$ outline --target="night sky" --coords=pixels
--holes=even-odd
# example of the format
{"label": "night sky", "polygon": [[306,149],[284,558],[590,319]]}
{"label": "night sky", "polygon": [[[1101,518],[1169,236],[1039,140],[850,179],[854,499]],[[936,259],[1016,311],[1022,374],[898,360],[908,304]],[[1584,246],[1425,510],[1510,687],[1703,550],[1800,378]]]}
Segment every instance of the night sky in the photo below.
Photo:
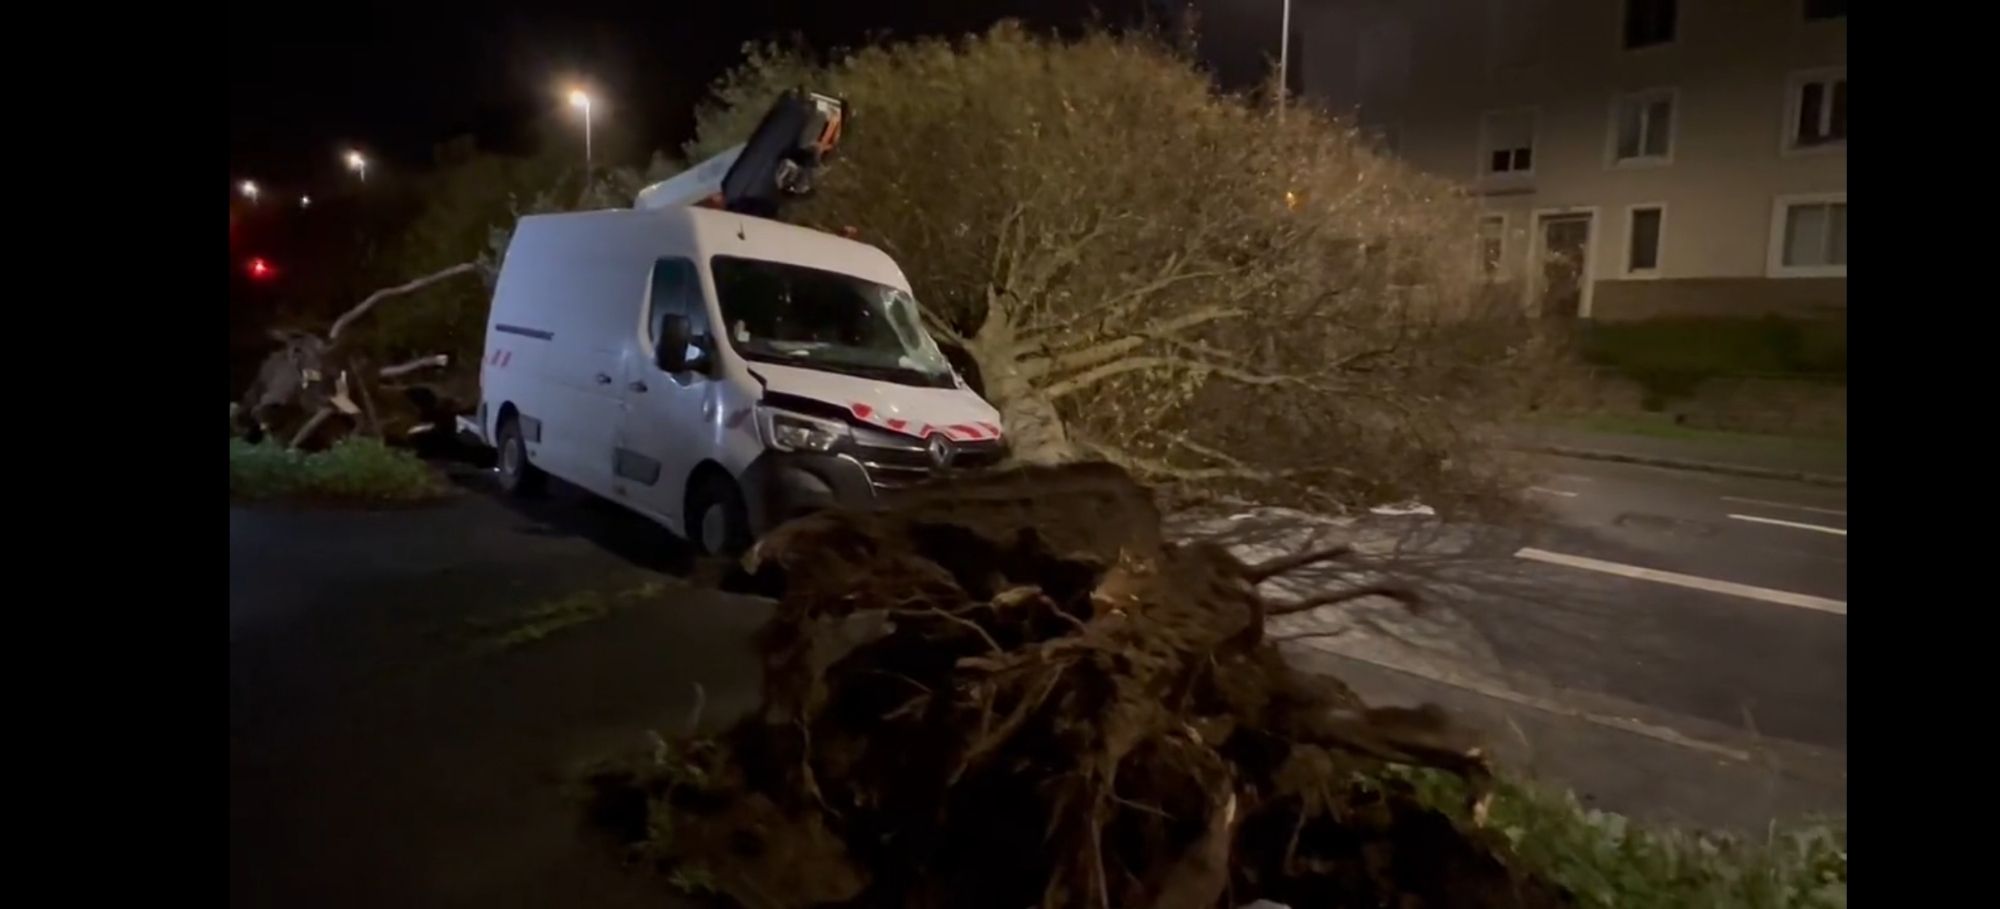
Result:
{"label": "night sky", "polygon": [[[1176,0],[742,0],[624,2],[468,3],[457,0],[351,1],[340,3],[270,4],[232,9],[230,31],[230,178],[253,177],[273,186],[307,187],[341,177],[338,151],[356,143],[389,168],[421,167],[438,141],[471,132],[483,148],[521,152],[574,116],[564,106],[562,87],[583,78],[603,100],[597,124],[603,147],[620,150],[673,149],[687,136],[692,106],[713,78],[738,59],[743,41],[799,34],[814,48],[852,46],[872,36],[961,35],[1009,15],[1043,27],[1073,27],[1091,19],[1128,24],[1171,7]],[[1226,86],[1239,87],[1258,78],[1266,55],[1276,53],[1280,0],[1197,0],[1203,60]]]}

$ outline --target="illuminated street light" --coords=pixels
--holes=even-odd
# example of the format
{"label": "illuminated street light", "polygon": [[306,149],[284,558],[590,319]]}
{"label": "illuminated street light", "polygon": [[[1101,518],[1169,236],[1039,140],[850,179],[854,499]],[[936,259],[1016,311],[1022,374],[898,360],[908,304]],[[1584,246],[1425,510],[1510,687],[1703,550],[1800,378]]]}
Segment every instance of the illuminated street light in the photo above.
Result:
{"label": "illuminated street light", "polygon": [[344,159],[346,166],[357,173],[359,179],[365,183],[367,169],[369,162],[363,154],[357,150],[351,149],[345,152]]}
{"label": "illuminated street light", "polygon": [[250,180],[244,180],[239,185],[239,190],[242,195],[252,203],[256,203],[259,193],[259,189],[256,183]]}
{"label": "illuminated street light", "polygon": [[592,167],[592,117],[593,103],[591,97],[581,89],[572,89],[567,97],[571,106],[581,108],[584,117],[585,135],[586,167],[585,175],[588,180]]}
{"label": "illuminated street light", "polygon": [[311,199],[309,195],[302,195],[299,200],[299,204],[301,208],[309,208],[311,204]]}

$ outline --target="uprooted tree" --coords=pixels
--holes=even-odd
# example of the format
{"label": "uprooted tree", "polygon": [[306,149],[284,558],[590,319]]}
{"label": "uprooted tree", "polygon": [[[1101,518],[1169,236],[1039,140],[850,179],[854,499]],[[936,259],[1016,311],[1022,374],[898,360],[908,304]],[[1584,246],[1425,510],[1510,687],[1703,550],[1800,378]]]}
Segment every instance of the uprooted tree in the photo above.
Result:
{"label": "uprooted tree", "polygon": [[790,217],[823,229],[848,229],[891,252],[911,277],[933,332],[971,356],[983,393],[1001,410],[1017,454],[1033,462],[1101,455],[1157,482],[1223,489],[1302,492],[1333,501],[1416,492],[1441,497],[1480,486],[1465,432],[1511,408],[1522,362],[1538,355],[1533,327],[1515,305],[1493,305],[1481,291],[1472,205],[1453,187],[1374,153],[1350,126],[1304,107],[1281,112],[1217,92],[1191,63],[1145,38],[1095,34],[1069,43],[1036,37],[1004,24],[977,38],[871,47],[827,61],[777,47],[751,48],[747,62],[718,81],[686,156],[696,161],[742,138],[777,91],[801,84],[850,99],[854,125],[839,162]]}
{"label": "uprooted tree", "polygon": [[388,284],[334,315],[324,304],[301,306],[292,323],[268,332],[276,346],[263,358],[248,388],[232,407],[232,432],[262,433],[293,447],[322,443],[352,431],[401,440],[412,430],[432,430],[475,404],[477,369],[492,286],[514,224],[522,215],[623,204],[645,183],[673,170],[657,156],[648,168],[605,167],[586,182],[563,155],[508,156],[481,152],[466,138],[439,146],[433,171],[406,180],[396,190],[416,206],[414,214],[385,240],[361,244],[353,267]]}
{"label": "uprooted tree", "polygon": [[[1203,909],[1269,899],[1293,906],[1553,907],[1566,904],[1562,890],[1516,867],[1496,832],[1480,829],[1486,759],[1436,707],[1370,709],[1336,679],[1294,672],[1265,633],[1265,616],[1377,594],[1411,595],[1379,584],[1349,584],[1297,602],[1269,604],[1256,591],[1260,581],[1345,555],[1337,548],[1245,564],[1215,543],[1168,544],[1149,491],[1111,464],[1019,468],[913,491],[886,511],[819,514],[787,523],[762,539],[745,559],[754,584],[780,601],[759,639],[764,682],[759,707],[712,738],[658,739],[651,751],[591,774],[594,819],[686,887],[715,889],[747,909],[803,909],[810,906]],[[1420,803],[1385,765],[1426,766],[1471,780],[1469,829]]]}

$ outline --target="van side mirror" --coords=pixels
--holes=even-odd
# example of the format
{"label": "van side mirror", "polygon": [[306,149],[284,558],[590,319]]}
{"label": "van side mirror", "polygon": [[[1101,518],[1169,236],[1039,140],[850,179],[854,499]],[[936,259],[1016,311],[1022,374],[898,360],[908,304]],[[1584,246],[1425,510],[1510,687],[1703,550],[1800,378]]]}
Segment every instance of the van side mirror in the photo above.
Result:
{"label": "van side mirror", "polygon": [[656,342],[655,363],[663,372],[676,373],[686,371],[689,367],[687,352],[690,341],[690,325],[686,315],[668,314],[663,317],[660,335]]}

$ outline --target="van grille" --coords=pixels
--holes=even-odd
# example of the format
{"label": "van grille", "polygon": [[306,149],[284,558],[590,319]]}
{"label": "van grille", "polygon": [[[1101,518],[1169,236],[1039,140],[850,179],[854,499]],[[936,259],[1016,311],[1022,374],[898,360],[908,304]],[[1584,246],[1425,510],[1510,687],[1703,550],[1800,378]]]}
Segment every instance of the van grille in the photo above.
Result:
{"label": "van grille", "polygon": [[[852,447],[848,452],[863,466],[872,487],[878,491],[906,488],[924,482],[937,474],[925,443],[908,437],[862,427],[854,427]],[[996,465],[1005,457],[1005,442],[998,440],[958,442],[950,470],[977,469]]]}

